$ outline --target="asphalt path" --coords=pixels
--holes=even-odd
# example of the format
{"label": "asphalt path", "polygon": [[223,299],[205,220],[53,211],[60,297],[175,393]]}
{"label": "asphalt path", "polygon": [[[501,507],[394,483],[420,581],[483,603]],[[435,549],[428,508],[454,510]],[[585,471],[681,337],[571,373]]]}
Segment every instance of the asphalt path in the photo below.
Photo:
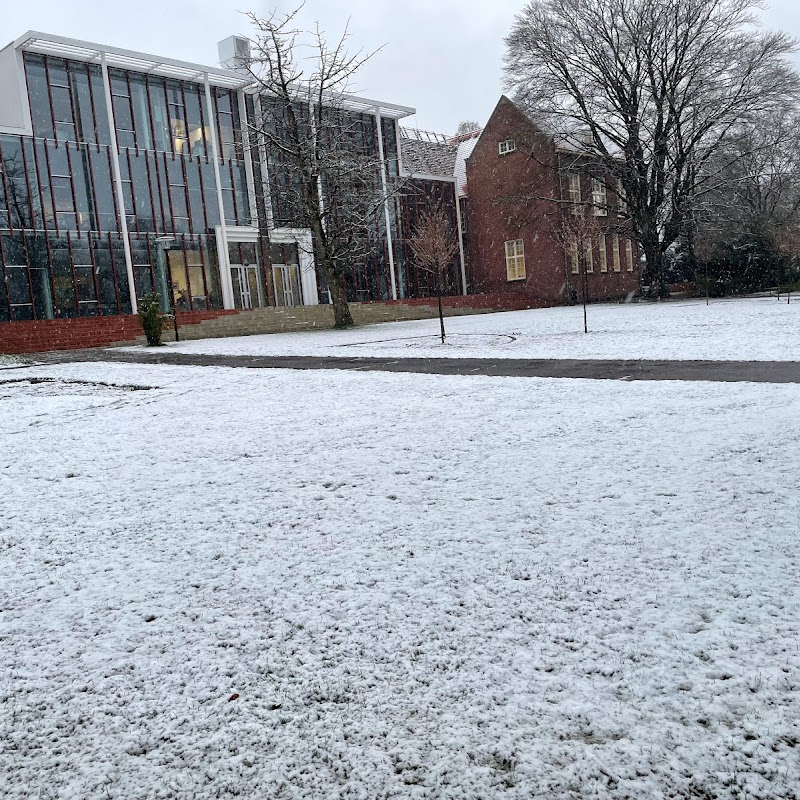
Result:
{"label": "asphalt path", "polygon": [[513,359],[457,358],[357,358],[302,356],[244,356],[177,353],[166,349],[136,352],[111,349],[100,349],[49,353],[33,360],[42,363],[63,363],[81,361],[109,361],[113,362],[264,369],[379,371],[433,374],[596,379],[602,380],[653,381],[675,380],[684,381],[800,383],[800,361],[786,362],[631,360]]}

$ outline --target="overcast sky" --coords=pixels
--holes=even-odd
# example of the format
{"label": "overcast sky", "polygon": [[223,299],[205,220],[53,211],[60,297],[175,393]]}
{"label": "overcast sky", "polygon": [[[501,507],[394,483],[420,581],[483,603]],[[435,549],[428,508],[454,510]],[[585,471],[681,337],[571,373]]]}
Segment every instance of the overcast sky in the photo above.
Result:
{"label": "overcast sky", "polygon": [[[526,0],[308,0],[302,13],[304,24],[318,20],[331,39],[339,36],[350,17],[351,49],[373,50],[385,46],[361,72],[356,88],[369,98],[415,107],[418,114],[403,123],[444,133],[453,133],[459,121],[470,118],[484,123],[502,91],[503,38]],[[2,0],[0,47],[30,29],[206,64],[217,63],[216,41],[234,33],[249,34],[248,25],[240,12],[250,10],[262,15],[277,4],[286,10],[297,5],[289,0],[134,0]],[[768,26],[781,28],[800,38],[800,0],[772,0],[765,16]]]}

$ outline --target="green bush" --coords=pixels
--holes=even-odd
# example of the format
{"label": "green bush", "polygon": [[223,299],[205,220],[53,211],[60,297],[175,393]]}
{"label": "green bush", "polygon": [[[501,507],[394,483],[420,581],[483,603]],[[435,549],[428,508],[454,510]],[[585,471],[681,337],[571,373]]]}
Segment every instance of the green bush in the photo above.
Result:
{"label": "green bush", "polygon": [[161,311],[160,297],[158,293],[150,293],[140,300],[138,308],[138,314],[147,342],[148,346],[154,347],[162,344],[161,337],[165,322],[162,316]]}

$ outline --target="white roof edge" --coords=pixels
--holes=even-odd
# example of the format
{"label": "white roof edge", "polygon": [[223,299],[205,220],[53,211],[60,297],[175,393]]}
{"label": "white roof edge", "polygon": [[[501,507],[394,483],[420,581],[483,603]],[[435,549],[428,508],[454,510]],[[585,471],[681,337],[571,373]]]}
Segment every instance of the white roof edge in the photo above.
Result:
{"label": "white roof edge", "polygon": [[[67,37],[29,30],[8,45],[14,48],[45,53],[78,60],[92,61],[98,54],[103,53],[134,62],[133,64],[111,64],[111,66],[121,66],[170,76],[169,67],[181,72],[171,77],[200,81],[206,73],[211,83],[227,87],[244,89],[254,85],[254,78],[250,75],[232,70],[189,62]],[[352,110],[375,111],[388,118],[399,119],[416,114],[415,108],[385,102],[343,93],[341,97]],[[59,53],[59,47],[64,51]]]}
{"label": "white roof edge", "polygon": [[[216,83],[221,83],[231,88],[244,86],[249,82],[249,78],[231,70],[179,60],[97,43],[30,30],[11,43],[14,48],[35,52],[42,52],[76,60],[92,61],[91,54],[98,55],[102,53],[141,63],[140,69],[144,71],[150,70],[159,75],[159,68],[172,67],[178,70],[196,75],[198,79],[207,73],[210,80],[217,79]],[[64,51],[59,53],[59,47]]]}
{"label": "white roof edge", "polygon": [[404,177],[412,179],[425,180],[433,180],[441,182],[456,183],[456,179],[454,176],[442,175],[438,175],[434,173],[413,172],[406,170],[402,170],[399,177]]}

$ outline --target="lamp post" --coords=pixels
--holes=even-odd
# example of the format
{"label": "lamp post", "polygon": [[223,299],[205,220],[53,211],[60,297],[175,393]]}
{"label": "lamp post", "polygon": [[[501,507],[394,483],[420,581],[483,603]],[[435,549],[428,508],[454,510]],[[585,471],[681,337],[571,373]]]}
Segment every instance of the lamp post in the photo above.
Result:
{"label": "lamp post", "polygon": [[166,264],[167,279],[169,288],[169,302],[173,320],[175,342],[179,342],[179,331],[177,317],[177,310],[175,305],[174,292],[170,262],[167,254],[170,248],[169,246],[177,240],[172,236],[161,236],[155,238],[155,241],[161,245],[163,254]]}

